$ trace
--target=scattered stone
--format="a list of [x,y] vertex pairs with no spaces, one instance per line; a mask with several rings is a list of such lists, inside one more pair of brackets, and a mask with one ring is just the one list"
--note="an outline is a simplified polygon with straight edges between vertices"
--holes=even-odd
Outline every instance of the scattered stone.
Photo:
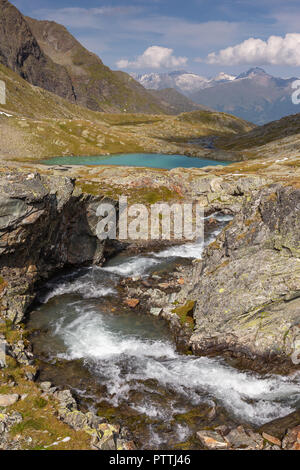
[[123,439],[117,439],[116,443],[116,447],[118,451],[133,451],[137,449],[134,442],[132,441],[127,441]]
[[48,382],[44,382],[40,383],[40,386],[41,390],[47,393],[51,389],[52,385],[52,383],[47,381]]
[[282,448],[286,450],[300,450],[300,425],[293,428],[288,430],[288,431],[282,442]]
[[103,423],[98,427],[97,432],[94,436],[92,440],[92,447],[96,449],[103,450],[116,450],[116,443],[120,430],[118,426],[111,425],[106,423]]
[[[2,435],[10,430],[11,427],[23,421],[22,415],[20,413],[16,412],[12,412],[11,414],[6,414],[0,413],[0,444],[2,440],[3,436]],[[0,450],[2,448],[1,445],[0,446]]]
[[63,390],[65,391],[61,391],[55,392],[53,396],[60,402],[60,405],[61,409],[65,409],[70,411],[77,410],[77,404],[70,391],[71,390]]
[[154,316],[159,317],[162,312],[163,309],[161,308],[151,308],[150,310],[150,314]]
[[140,301],[141,300],[135,299],[126,299],[125,302],[125,304],[129,306],[131,308],[135,308],[139,305]]
[[85,428],[89,425],[89,420],[87,416],[83,413],[77,410],[71,411],[65,408],[59,412],[59,415],[62,421],[67,424],[72,428],[77,431],[81,430]]
[[211,450],[216,450],[227,449],[229,446],[228,442],[226,442],[224,438],[217,432],[211,431],[200,431],[196,433],[198,438],[204,446]]
[[183,278],[179,278],[178,280],[178,284],[180,285],[184,285],[185,284],[185,280]]
[[18,394],[13,394],[9,395],[0,395],[0,405],[1,407],[5,407],[10,406],[16,403],[19,399],[20,398]]
[[228,443],[233,449],[263,450],[264,441],[262,437],[258,434],[250,430],[245,430],[243,426],[240,426],[235,429],[231,430],[225,437],[225,439]]
[[262,436],[266,441],[267,441],[273,445],[280,447],[281,447],[281,441],[277,438],[264,432],[263,431]]
[[171,287],[172,286],[168,283],[162,283],[158,284],[158,287],[161,289],[167,289]]
[[37,379],[38,375],[38,370],[33,370],[35,371],[25,371],[24,375],[27,380],[33,382]]
[[26,345],[25,345],[24,341],[20,340],[15,343],[13,343],[10,347],[9,355],[11,355],[19,364],[27,366],[29,365],[33,365],[34,361],[33,359],[33,355],[30,349],[30,346]]
[[17,384],[14,380],[10,380],[7,385],[8,387],[13,388],[17,386]]
[[147,288],[151,288],[151,283],[145,280],[143,282],[142,280],[142,285]]

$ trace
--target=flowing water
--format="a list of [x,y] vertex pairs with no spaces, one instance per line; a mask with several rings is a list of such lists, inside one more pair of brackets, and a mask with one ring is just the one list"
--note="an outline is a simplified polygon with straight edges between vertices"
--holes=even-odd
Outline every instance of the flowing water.
[[[28,327],[37,332],[31,335],[35,352],[42,362],[42,380],[49,379],[58,385],[68,386],[75,390],[83,405],[127,426],[133,431],[142,448],[161,449],[173,449],[187,441],[189,448],[198,448],[192,437],[196,430],[211,423],[211,411],[215,405],[218,411],[213,424],[232,423],[250,423],[257,426],[294,411],[299,405],[299,375],[287,377],[272,375],[264,376],[234,369],[220,358],[197,357],[179,354],[165,321],[141,313],[137,313],[121,305],[119,298],[119,282],[126,277],[139,275],[146,278],[172,267],[176,263],[188,262],[195,258],[200,258],[203,250],[203,244],[199,242],[169,248],[159,253],[130,257],[118,256],[102,268],[90,268],[68,273],[48,283],[40,296],[41,305],[31,315]],[[223,226],[228,219],[216,216]],[[218,233],[213,232],[206,243],[213,240]]]
[[41,163],[49,165],[103,165],[126,166],[171,169],[180,167],[183,168],[201,168],[206,166],[227,165],[231,162],[222,162],[214,160],[189,157],[184,155],[151,154],[118,154],[120,155],[104,156],[88,156],[84,157],[80,156],[62,157],[55,157],[42,161]]

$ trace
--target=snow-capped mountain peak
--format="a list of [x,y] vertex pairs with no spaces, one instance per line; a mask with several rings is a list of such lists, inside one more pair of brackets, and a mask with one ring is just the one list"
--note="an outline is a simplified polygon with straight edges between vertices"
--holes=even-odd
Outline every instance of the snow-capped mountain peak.
[[224,81],[232,81],[236,79],[236,76],[230,75],[223,72],[220,72],[214,79],[214,81],[219,81],[217,82]]
[[174,71],[167,73],[163,73],[133,74],[131,75],[142,84],[145,88],[150,89],[159,90],[167,88],[174,88],[178,91],[186,95],[211,87],[217,84],[234,80],[236,77],[222,72],[216,78],[207,78],[195,73],[184,71]]

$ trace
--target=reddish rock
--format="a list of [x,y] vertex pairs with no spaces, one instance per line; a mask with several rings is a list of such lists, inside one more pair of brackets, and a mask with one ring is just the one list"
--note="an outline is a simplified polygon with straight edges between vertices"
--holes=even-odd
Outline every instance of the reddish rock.
[[200,431],[196,433],[199,440],[200,440],[203,445],[209,449],[213,450],[217,450],[226,449],[230,446],[218,432],[210,431]]
[[277,438],[264,432],[263,431],[262,436],[263,438],[270,443],[279,447],[281,447],[281,441]]
[[139,305],[140,301],[137,299],[126,299],[125,302],[125,304],[129,306],[131,308],[135,308]]
[[162,283],[158,285],[160,287],[158,288],[164,289],[168,289],[170,286],[170,284],[168,283]]

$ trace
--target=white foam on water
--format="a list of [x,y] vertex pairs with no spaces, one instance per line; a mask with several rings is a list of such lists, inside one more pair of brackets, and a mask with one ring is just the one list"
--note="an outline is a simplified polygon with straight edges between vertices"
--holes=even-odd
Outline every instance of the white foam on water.
[[214,213],[216,214],[212,214],[209,218],[213,217],[214,218],[218,221],[222,223],[229,222],[233,219],[233,216],[228,214]]
[[130,258],[125,262],[118,264],[120,265],[114,266],[104,267],[103,270],[112,273],[116,274],[120,276],[139,276],[145,274],[150,269],[155,266],[159,264],[159,261],[156,259],[145,257],[136,256],[131,258]]
[[158,258],[172,258],[172,257],[196,259],[201,259],[204,249],[208,245],[213,242],[220,233],[222,229],[218,229],[211,234],[206,240],[201,239],[197,241],[193,242],[186,243],[182,245],[174,246],[172,247],[157,253],[153,253],[154,256]]
[[160,252],[153,254],[158,258],[191,258],[200,259],[202,256],[204,245],[203,240],[191,243],[187,243],[182,245],[174,246]]
[[[181,356],[175,351],[175,347],[166,341],[152,340],[131,335],[124,337],[120,334],[109,331],[100,315],[90,311],[83,314],[67,325],[59,325],[57,333],[62,337],[67,348],[66,359],[84,359],[94,372],[106,386],[110,400],[115,406],[127,400],[131,390],[146,391],[141,382],[150,379],[158,382],[159,386],[176,393],[194,405],[216,401],[237,417],[258,425],[286,415],[295,409],[296,401],[300,399],[299,374],[292,377],[271,376],[263,377],[253,373],[239,371],[216,359],[201,357]],[[175,413],[174,403],[170,403],[159,409],[151,398],[142,403],[132,404],[132,408],[152,417],[169,415]]]
[[100,268],[93,268],[88,270],[85,274],[75,279],[74,276],[67,275],[62,278],[59,283],[56,281],[50,282],[46,285],[49,289],[48,292],[39,299],[42,303],[46,303],[52,298],[67,294],[77,294],[85,299],[100,298],[115,293],[115,289],[111,285],[109,286],[104,285],[95,277],[95,273],[99,272]]
[[56,334],[61,334],[68,349],[68,355],[69,359],[78,359],[82,358],[99,359],[113,359],[120,356],[125,355],[140,357],[175,357],[176,355],[172,344],[165,343],[164,341],[155,341],[142,339],[135,336],[121,336],[108,330],[102,318],[91,310],[85,313],[82,313],[74,320],[67,324],[60,325],[56,330]]

